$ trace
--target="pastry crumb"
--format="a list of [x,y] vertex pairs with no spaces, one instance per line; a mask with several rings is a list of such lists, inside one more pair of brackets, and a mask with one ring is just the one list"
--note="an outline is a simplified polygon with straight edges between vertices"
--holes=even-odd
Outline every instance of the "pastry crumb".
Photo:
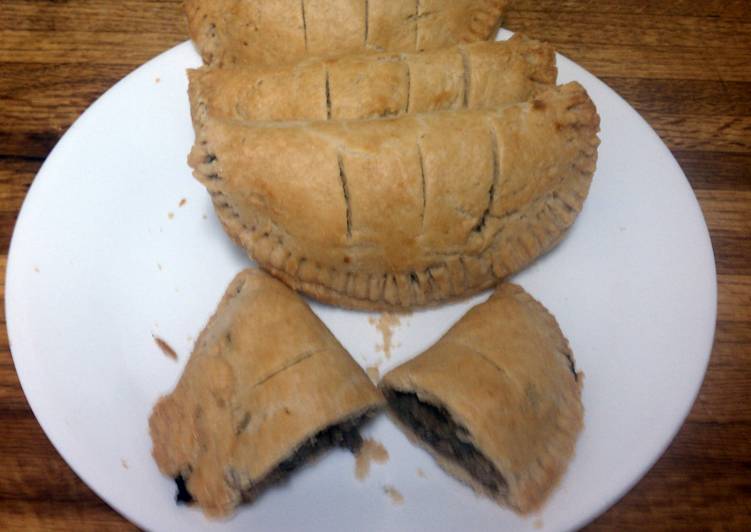
[[170,220],[174,218],[174,213],[170,211],[167,215]]
[[185,198],[183,198],[179,201],[178,206],[178,207],[182,207],[187,204],[187,199]]
[[356,456],[355,473],[356,478],[361,481],[366,478],[370,470],[370,463],[375,462],[381,464],[386,463],[389,458],[389,454],[385,447],[378,441],[371,439],[364,439],[362,446]]
[[177,354],[173,348],[163,339],[157,336],[152,334],[153,339],[162,352],[168,357],[176,361],[178,358]]
[[543,520],[538,518],[533,521],[533,527],[536,529],[540,529],[544,527],[544,523]]
[[161,80],[160,77],[156,77],[155,79],[155,83],[158,84],[159,84]]
[[424,471],[420,468],[417,468],[417,476],[421,478],[427,478],[427,476]]
[[34,272],[39,273],[40,273],[40,271],[39,267],[35,266],[34,268]]
[[205,221],[208,217],[206,213],[205,212],[202,216],[202,217]]
[[125,470],[129,469],[129,466],[127,461],[123,458],[121,460],[121,465]]
[[373,365],[366,368],[366,372],[368,376],[374,384],[378,383],[380,379],[380,371],[378,365]]
[[383,352],[388,360],[391,356],[392,347],[399,347],[391,341],[393,340],[394,329],[402,324],[401,317],[407,316],[408,314],[398,315],[400,314],[387,313],[383,313],[379,318],[369,317],[368,320],[370,324],[375,326],[375,328],[381,333],[384,343],[376,345],[376,351]]
[[394,505],[399,506],[404,505],[404,498],[402,494],[394,487],[390,485],[384,485],[383,488],[384,493],[388,495]]

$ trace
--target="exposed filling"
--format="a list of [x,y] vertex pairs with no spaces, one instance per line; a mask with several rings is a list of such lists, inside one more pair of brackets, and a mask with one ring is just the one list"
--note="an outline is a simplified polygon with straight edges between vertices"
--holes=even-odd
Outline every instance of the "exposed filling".
[[[326,428],[309,439],[291,456],[279,464],[265,477],[242,494],[244,501],[249,502],[253,501],[264,491],[272,485],[284,482],[297,469],[332,448],[339,447],[344,448],[355,454],[359,451],[363,444],[363,440],[358,428],[372,415],[368,412],[359,417]],[[177,486],[176,503],[189,504],[195,501],[187,488],[187,478],[181,475],[174,478]]]
[[420,400],[415,393],[389,390],[385,394],[390,407],[402,422],[412,429],[419,438],[429,445],[438,453],[462,467],[478,482],[494,495],[505,493],[507,489],[505,480],[495,467],[471,442],[471,438],[467,429],[456,423],[446,409]]
[[291,474],[306,463],[311,461],[331,448],[339,447],[347,449],[353,453],[357,453],[363,444],[363,440],[358,429],[364,420],[365,416],[326,428],[308,440],[290,457],[282,462],[257,484],[252,485],[250,489],[243,493],[243,500],[250,502],[256,499],[260,494],[271,486],[286,481]]
[[177,487],[176,502],[179,504],[189,504],[193,502],[193,498],[187,488],[185,479],[182,475],[178,475],[175,480]]

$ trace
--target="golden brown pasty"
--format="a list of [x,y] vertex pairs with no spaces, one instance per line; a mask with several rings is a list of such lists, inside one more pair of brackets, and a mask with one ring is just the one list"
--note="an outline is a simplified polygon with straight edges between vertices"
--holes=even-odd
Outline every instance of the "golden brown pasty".
[[473,294],[520,270],[559,241],[582,207],[596,165],[599,117],[585,90],[575,82],[545,91],[532,101],[484,111],[446,111],[373,120],[283,123],[249,122],[213,118],[210,113],[198,117],[196,142],[189,159],[195,176],[208,188],[225,229],[263,267],[295,289],[335,305],[364,309],[409,308]]
[[555,85],[557,74],[554,51],[550,46],[517,34],[511,40],[499,42],[480,42],[421,53],[367,54],[328,60],[310,59],[293,66],[261,69],[245,67],[225,68],[204,68],[189,71],[191,104],[193,115],[203,112],[199,107],[206,106],[213,117],[260,121],[329,120],[363,119],[442,110],[480,109],[525,101],[541,91]]
[[388,373],[380,384],[394,417],[413,439],[429,451],[443,468],[481,493],[521,513],[533,511],[542,504],[565,471],[574,452],[575,442],[582,428],[581,377],[574,368],[573,355],[553,316],[519,286],[507,284],[498,287],[488,301],[472,309],[433,346],[421,355]]
[[307,460],[334,446],[344,446],[356,451],[361,442],[358,426],[382,405],[382,397],[364,372],[313,313],[302,299],[281,283],[259,270],[249,269],[240,273],[229,286],[216,312],[198,339],[184,372],[174,391],[159,400],[152,413],[150,423],[154,457],[161,471],[177,480],[179,500],[196,502],[208,516],[228,515],[242,500],[251,501],[268,486],[281,480]]
[[206,64],[226,66],[237,64],[267,65],[274,66],[296,63],[308,56],[339,56],[366,51],[421,51],[492,38],[498,30],[507,0],[186,0],[185,6],[190,34]]

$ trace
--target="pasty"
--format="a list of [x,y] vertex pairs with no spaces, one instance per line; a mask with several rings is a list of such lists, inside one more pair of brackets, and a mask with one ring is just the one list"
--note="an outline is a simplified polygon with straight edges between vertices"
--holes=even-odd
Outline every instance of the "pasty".
[[533,511],[542,504],[565,471],[574,451],[575,443],[582,426],[581,375],[576,373],[572,353],[553,316],[519,286],[507,284],[498,287],[488,301],[472,309],[433,346],[424,353],[388,373],[380,384],[394,417],[415,441],[428,450],[448,472],[494,500],[521,513]]
[[228,515],[241,501],[251,501],[269,486],[283,479],[303,463],[333,446],[343,446],[355,451],[362,442],[357,428],[382,405],[382,397],[364,372],[313,313],[302,299],[281,283],[259,270],[249,269],[239,274],[229,286],[216,312],[198,339],[184,372],[174,391],[157,402],[150,419],[154,458],[163,473],[177,480],[179,500],[196,502],[208,516]]
[[517,34],[506,42],[480,42],[421,53],[379,54],[365,54],[327,60],[309,59],[297,65],[262,69],[246,67],[224,68],[202,68],[189,71],[191,106],[194,117],[206,107],[214,118],[230,118],[259,121],[332,120],[351,120],[444,110],[480,109],[524,101],[555,84],[557,75],[554,50],[550,46]]
[[489,39],[497,33],[507,0],[186,0],[185,5],[189,32],[206,64],[225,66],[243,64],[279,66],[298,62],[308,56],[333,57],[368,51],[397,51],[414,52]]
[[476,293],[521,269],[557,243],[578,215],[587,196],[597,157],[599,117],[585,90],[576,82],[545,91],[531,101],[488,110],[445,111],[374,120],[311,122],[246,122],[212,117],[210,112],[198,117],[196,142],[189,158],[195,176],[207,187],[226,232],[264,268],[295,289],[334,305],[363,309],[393,309],[427,305]]

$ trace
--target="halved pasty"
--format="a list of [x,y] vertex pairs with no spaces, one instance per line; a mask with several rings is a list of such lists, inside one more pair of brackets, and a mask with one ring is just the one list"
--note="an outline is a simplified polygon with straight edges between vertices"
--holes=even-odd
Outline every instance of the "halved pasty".
[[263,69],[248,67],[222,68],[204,68],[189,71],[191,104],[194,116],[208,108],[212,117],[262,121],[327,120],[361,119],[445,110],[480,109],[524,101],[555,84],[557,75],[554,50],[550,46],[517,34],[508,41],[475,43],[422,53],[380,54],[364,54],[328,60],[310,59],[293,66]]
[[189,31],[206,64],[226,66],[237,64],[267,65],[276,66],[295,63],[309,56],[333,57],[368,51],[421,51],[492,38],[497,33],[507,0],[212,0],[186,0],[185,5]]
[[565,471],[574,452],[575,442],[582,428],[581,375],[576,373],[572,353],[553,316],[519,286],[506,284],[498,287],[488,301],[472,309],[433,346],[424,353],[390,372],[382,380],[380,386],[396,419],[412,438],[431,453],[443,468],[481,493],[522,513],[533,511],[543,503]]
[[210,112],[198,117],[196,139],[189,161],[197,178],[208,188],[225,229],[264,268],[295,289],[332,304],[359,309],[394,309],[426,305],[473,294],[520,270],[557,243],[578,215],[587,196],[597,157],[599,117],[585,90],[576,82],[546,91],[531,101],[484,111],[447,111],[372,120],[312,122],[246,122],[212,117]]
[[259,270],[249,269],[239,274],[229,286],[216,312],[198,339],[184,372],[174,391],[159,400],[152,413],[150,423],[154,457],[161,471],[177,480],[179,500],[196,502],[208,516],[228,515],[241,501],[251,501],[269,486],[283,479],[307,460],[334,446],[343,446],[355,451],[362,442],[357,428],[382,405],[382,397],[367,376],[301,298],[281,283]]

